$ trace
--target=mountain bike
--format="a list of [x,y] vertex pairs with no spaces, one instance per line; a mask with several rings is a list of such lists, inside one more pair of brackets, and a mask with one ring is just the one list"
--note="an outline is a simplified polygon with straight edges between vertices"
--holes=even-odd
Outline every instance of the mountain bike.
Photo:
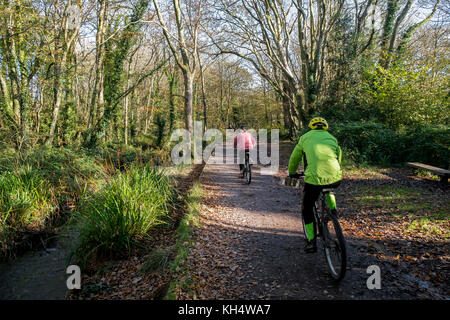
[[[342,232],[338,219],[339,215],[336,204],[335,195],[332,189],[323,189],[320,194],[313,208],[314,216],[314,226],[316,237],[322,241],[327,265],[331,275],[337,282],[344,278],[346,272],[347,256],[345,239]],[[305,174],[296,174],[285,180],[285,185],[303,187],[303,179],[299,179]],[[307,238],[305,224],[302,215],[302,222],[305,238]]]
[[245,156],[245,161],[244,165],[243,172],[244,177],[247,184],[250,184],[251,180],[251,165],[249,159],[249,153],[246,149]]

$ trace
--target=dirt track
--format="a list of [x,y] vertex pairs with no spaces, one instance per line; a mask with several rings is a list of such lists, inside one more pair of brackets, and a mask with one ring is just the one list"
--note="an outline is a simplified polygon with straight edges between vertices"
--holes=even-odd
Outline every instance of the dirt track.
[[323,252],[320,247],[316,254],[305,254],[303,250],[304,240],[300,217],[300,191],[281,185],[274,176],[259,174],[258,165],[254,166],[253,182],[248,186],[239,178],[237,165],[219,165],[211,164],[205,166],[201,181],[205,195],[200,219],[201,225],[194,233],[194,247],[188,260],[193,279],[197,284],[193,294],[185,292],[184,298],[213,299],[409,299],[418,297],[398,283],[392,284],[389,279],[395,270],[386,265],[381,266],[382,286],[381,290],[368,290],[366,283],[369,276],[366,272],[367,267],[377,263],[371,255],[367,254],[367,244],[363,240],[347,237],[348,265],[346,277],[337,285],[328,274]]

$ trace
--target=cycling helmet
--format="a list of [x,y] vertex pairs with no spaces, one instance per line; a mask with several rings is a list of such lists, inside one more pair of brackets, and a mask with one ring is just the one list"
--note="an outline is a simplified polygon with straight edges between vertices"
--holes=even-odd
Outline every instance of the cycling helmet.
[[309,124],[309,128],[314,129],[312,130],[319,129],[328,130],[328,125],[327,121],[323,118],[319,117],[316,117],[312,119]]
[[247,128],[247,126],[246,125],[242,125],[241,128],[242,130],[246,130]]

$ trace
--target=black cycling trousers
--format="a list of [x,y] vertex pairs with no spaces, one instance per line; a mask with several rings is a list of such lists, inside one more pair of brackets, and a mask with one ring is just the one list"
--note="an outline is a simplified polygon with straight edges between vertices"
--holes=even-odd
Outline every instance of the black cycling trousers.
[[302,213],[304,220],[305,224],[313,223],[314,219],[313,212],[313,207],[319,196],[322,189],[327,188],[335,188],[340,185],[341,181],[339,181],[332,184],[326,185],[315,185],[309,184],[305,182],[304,187],[304,192],[302,208]]
[[[245,161],[245,156],[248,155],[249,155],[250,150],[248,149],[242,149],[238,150],[239,154],[238,155],[238,159],[243,159],[238,161]],[[243,171],[244,167],[244,164],[242,163],[239,164],[240,171]]]

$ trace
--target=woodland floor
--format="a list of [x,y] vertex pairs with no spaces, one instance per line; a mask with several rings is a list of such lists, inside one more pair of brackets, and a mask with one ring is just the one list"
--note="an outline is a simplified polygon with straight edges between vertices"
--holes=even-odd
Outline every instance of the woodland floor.
[[[167,290],[169,282],[175,278],[174,297],[178,299],[450,299],[448,284],[450,279],[450,233],[448,189],[443,188],[436,179],[416,176],[411,169],[378,167],[344,170],[344,181],[335,193],[341,214],[340,222],[347,242],[348,264],[346,277],[337,285],[328,274],[323,253],[320,249],[314,254],[305,254],[303,250],[304,240],[300,218],[301,190],[281,185],[280,180],[286,170],[286,160],[282,160],[278,175],[261,175],[257,164],[253,168],[253,179],[249,186],[240,178],[237,165],[206,164],[200,177],[202,197],[195,227],[192,232],[188,255],[180,264],[184,271],[182,277],[167,270],[150,273],[140,272],[148,256],[137,254],[128,260],[106,264],[102,272],[84,278],[85,290],[70,298],[90,299],[161,299]],[[368,290],[366,283],[368,275],[366,271],[371,264],[381,268],[381,289]],[[156,240],[158,247],[173,253],[173,232],[163,232]]]

